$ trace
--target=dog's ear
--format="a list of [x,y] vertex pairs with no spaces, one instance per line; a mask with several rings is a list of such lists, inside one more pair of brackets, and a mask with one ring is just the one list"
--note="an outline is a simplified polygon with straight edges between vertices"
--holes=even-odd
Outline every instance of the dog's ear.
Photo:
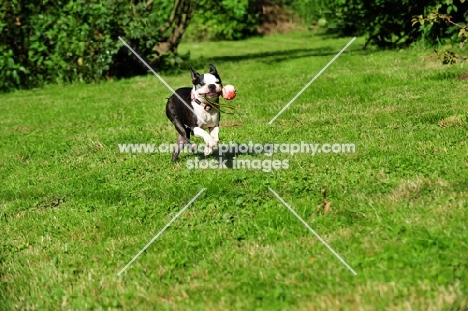
[[217,72],[217,71],[216,67],[212,64],[211,63],[209,64],[210,74],[215,75],[219,74]]
[[210,70],[210,74],[214,75],[219,81],[221,85],[222,84],[221,79],[217,71],[216,67],[212,64],[210,62],[209,66]]
[[200,75],[197,71],[192,68],[194,67],[190,67],[191,77],[192,77],[192,81],[194,84],[199,81]]

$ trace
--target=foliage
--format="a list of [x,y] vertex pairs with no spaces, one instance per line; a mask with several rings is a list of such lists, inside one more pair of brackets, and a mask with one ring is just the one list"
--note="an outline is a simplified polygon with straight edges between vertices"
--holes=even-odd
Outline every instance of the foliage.
[[[306,8],[299,11],[302,16],[312,16],[315,21],[327,26],[330,31],[343,36],[356,36],[365,35],[367,39],[364,47],[370,44],[383,48],[391,48],[407,46],[423,37],[428,41],[437,37],[436,28],[431,31],[413,27],[408,21],[414,16],[423,15],[428,12],[436,5],[440,5],[441,9],[460,15],[467,11],[467,6],[458,0],[405,0],[396,2],[392,0],[333,0],[325,3],[319,0],[303,0],[298,2],[291,1],[290,6],[298,8]],[[443,36],[452,36],[447,33]]]
[[[47,0],[38,2],[13,0],[0,2],[0,87],[0,91],[22,88],[31,88],[45,84],[78,81],[89,82],[145,74],[147,70],[118,39],[120,35],[141,55],[145,56],[155,69],[182,68],[189,58],[189,52],[179,54],[177,47],[186,29],[188,40],[240,40],[256,34],[262,18],[262,6],[276,4],[285,5],[299,15],[308,24],[318,23],[341,35],[365,35],[367,39],[365,46],[372,44],[385,48],[408,45],[422,37],[428,42],[437,44],[449,39],[455,42],[463,41],[463,21],[467,22],[467,2],[456,0],[403,1],[396,4],[390,0],[298,0],[257,1],[249,0],[203,0],[196,2],[189,0],[80,0],[73,1]],[[422,17],[437,6],[437,15],[430,15],[426,23],[414,28],[408,21],[414,16]],[[440,55],[448,62],[461,57],[454,51],[440,51]],[[188,11],[188,17],[181,28],[181,18]],[[182,10],[176,9],[178,4]],[[452,21],[460,21],[459,25]]]
[[118,39],[119,35],[125,40],[157,70],[180,67],[189,57],[188,53],[178,54],[177,47],[188,25],[192,23],[189,33],[195,39],[205,38],[231,40],[242,39],[256,34],[258,19],[256,2],[251,0],[224,0],[220,2],[211,0],[194,1],[190,0],[90,0],[63,1],[57,0],[50,0],[35,2],[22,2],[14,0],[10,2],[0,2],[0,30],[4,34],[0,39],[0,91],[22,88],[31,88],[45,84],[77,81],[90,82],[117,77],[127,77],[146,73],[147,70]]
[[334,0],[330,1],[316,0],[300,0],[296,1],[286,0],[278,0],[285,4],[303,19],[308,25],[315,24],[322,26],[327,26],[331,32],[344,36],[366,36],[367,40],[365,46],[372,44],[382,48],[391,48],[407,46],[421,38],[427,43],[434,44],[449,38],[453,39],[457,27],[446,27],[442,24],[432,23],[429,28],[428,24],[415,29],[408,21],[416,15],[422,16],[430,12],[434,7],[438,8],[440,13],[450,14],[455,20],[468,22],[468,7],[464,0],[406,0],[402,1],[384,0]]
[[[412,26],[419,24],[421,29],[425,33],[428,40],[434,45],[437,43],[444,42],[444,38],[448,37],[453,44],[458,43],[461,50],[468,40],[468,24],[463,25],[453,21],[453,16],[439,12],[441,9],[441,5],[438,5],[433,11],[424,17],[423,15],[415,16],[412,20]],[[441,50],[437,48],[435,51],[437,55],[442,61],[445,64],[452,64],[461,60],[468,60],[468,56],[462,55],[453,50],[451,45],[445,47]],[[426,34],[435,33],[434,29],[445,29],[446,36],[431,36]],[[445,9],[449,13],[454,13],[458,12],[458,7],[452,4]],[[465,22],[468,22],[468,14],[465,12]],[[460,0],[462,5],[466,0]]]
[[188,40],[237,40],[246,38],[256,34],[258,22],[258,15],[256,1],[248,0],[223,0],[221,1],[202,1],[199,6],[187,31],[186,35]]
[[441,1],[436,5],[428,7],[424,15],[413,16],[412,24],[417,26],[416,19],[419,23],[424,16],[428,19],[418,24],[418,27],[422,34],[424,42],[433,46],[450,43],[455,43],[460,41],[460,37],[458,35],[460,27],[454,21],[458,23],[468,23],[468,2],[464,0],[444,0],[446,1]]
[[[326,25],[326,19],[330,16],[329,1],[323,0],[298,0],[300,1],[292,0],[280,0],[276,2],[284,4],[290,10],[300,17],[303,22],[307,25],[320,24],[322,27]],[[324,20],[323,24],[320,23]]]
[[420,37],[420,32],[412,27],[408,21],[413,15],[423,14],[426,7],[435,4],[437,0],[426,0],[422,1],[404,0],[397,3],[392,0],[375,0],[371,1],[359,0],[335,0],[330,3],[330,8],[333,12],[332,25],[340,34],[347,35],[366,35],[367,41],[365,46],[372,44],[382,48],[393,48],[397,46],[405,46],[416,40]]
[[[163,0],[149,3],[143,0],[130,1],[124,0],[87,0],[65,1],[53,0],[34,2],[20,2],[16,0],[1,3],[0,28],[3,34],[0,40],[0,90],[7,90],[15,88],[31,88],[47,83],[79,81],[90,82],[117,76],[130,76],[147,72],[118,39],[119,35],[140,53],[152,59],[156,56],[153,48],[158,42],[161,36],[158,32],[172,8],[171,2]],[[165,57],[154,63],[155,67],[164,67],[169,60]]]

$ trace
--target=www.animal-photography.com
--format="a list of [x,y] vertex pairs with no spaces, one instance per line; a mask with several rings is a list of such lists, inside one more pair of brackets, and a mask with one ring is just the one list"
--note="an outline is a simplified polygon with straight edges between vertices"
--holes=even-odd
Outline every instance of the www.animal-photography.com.
[[5,2],[0,4],[0,126],[0,229],[0,310],[452,310],[468,309],[468,52],[468,1],[415,1],[403,4],[388,0],[324,1],[313,0],[283,1],[100,0],[102,1]]

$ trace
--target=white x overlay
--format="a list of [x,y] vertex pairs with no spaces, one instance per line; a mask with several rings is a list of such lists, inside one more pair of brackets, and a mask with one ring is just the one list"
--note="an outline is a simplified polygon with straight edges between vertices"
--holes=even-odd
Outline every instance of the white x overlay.
[[269,189],[293,214],[294,215],[306,226],[306,228],[310,230],[327,248],[345,265],[354,275],[357,275],[357,273],[343,260],[341,256],[336,253],[316,232],[293,210],[275,191],[271,188],[269,186]]
[[207,188],[203,188],[199,193],[188,202],[184,208],[180,211],[167,223],[165,227],[154,236],[137,254],[132,259],[116,276],[120,276],[137,258],[155,241],[172,223],[186,210],[188,206],[194,202],[206,189]]
[[160,75],[155,72],[152,67],[147,64],[142,57],[140,57],[119,35],[119,40],[140,60],[160,81],[176,96],[177,96],[179,100],[187,106],[197,117],[203,124],[207,124],[206,123],[193,109],[189,104],[176,93],[174,89],[172,89],[170,85],[165,82],[160,76]]
[[[167,223],[165,227],[156,234],[128,263],[116,276],[120,276],[143,252],[167,229],[207,188],[204,188],[196,195]],[[290,212],[302,222],[308,230],[312,232],[333,254],[344,265],[355,275],[357,274],[343,259],[340,255],[335,252],[291,207],[271,188],[269,186],[269,189],[278,199],[281,202],[288,208]],[[306,84],[298,94],[287,104],[282,109],[268,124],[272,124],[308,87],[344,52],[353,42],[357,38],[354,37],[320,72],[316,74],[314,78]],[[118,38],[146,67],[183,103],[204,123],[207,123],[201,119],[188,103],[177,94],[138,54],[119,36]]]
[[268,124],[272,124],[274,120],[278,117],[307,89],[324,71],[342,54],[352,43],[356,38],[355,36],[331,61],[318,73],[315,76],[312,80],[305,85],[302,89],[290,102],[285,105],[282,109],[273,119],[268,122]]

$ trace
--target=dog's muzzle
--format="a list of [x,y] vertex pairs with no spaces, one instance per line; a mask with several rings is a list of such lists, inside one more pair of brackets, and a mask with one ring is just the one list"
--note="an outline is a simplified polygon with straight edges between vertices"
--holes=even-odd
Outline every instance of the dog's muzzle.
[[219,97],[222,94],[215,92],[207,92],[209,93],[205,93],[205,96],[211,99],[215,99]]

